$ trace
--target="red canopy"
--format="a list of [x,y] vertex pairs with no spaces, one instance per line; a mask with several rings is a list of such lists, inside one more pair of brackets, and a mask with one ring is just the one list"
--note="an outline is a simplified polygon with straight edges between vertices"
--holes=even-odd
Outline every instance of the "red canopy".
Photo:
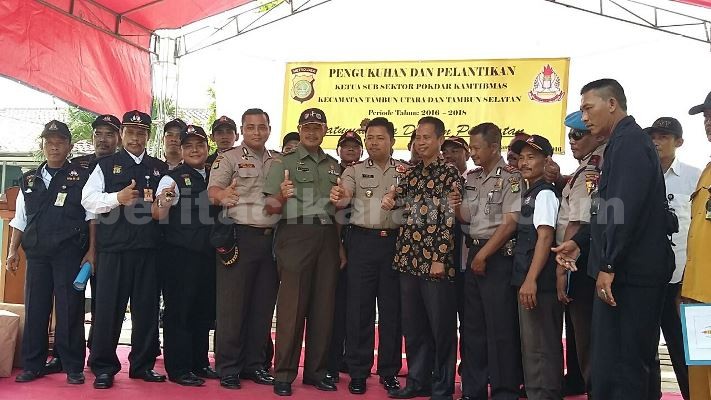
[[711,0],[675,0],[678,2],[704,7],[711,8]]
[[4,55],[0,67],[0,74],[61,98],[69,103],[94,112],[120,115],[131,109],[150,111],[152,94],[150,47],[153,31],[160,29],[177,28],[246,3],[251,0],[1,0],[0,5],[0,54]]

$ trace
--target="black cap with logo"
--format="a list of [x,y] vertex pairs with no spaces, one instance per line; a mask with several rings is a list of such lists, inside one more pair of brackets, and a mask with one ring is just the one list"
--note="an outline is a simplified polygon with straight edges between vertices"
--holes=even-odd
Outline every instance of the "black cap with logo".
[[223,115],[212,123],[211,130],[214,133],[215,130],[221,127],[226,126],[236,131],[237,127],[235,121],[228,117]]
[[283,147],[290,141],[300,141],[300,137],[298,132],[288,132],[283,138],[282,143],[282,147]]
[[181,133],[187,128],[187,125],[183,120],[179,118],[175,118],[164,125],[164,133],[168,131],[168,129],[174,127],[179,129]]
[[542,136],[533,134],[527,140],[517,140],[511,144],[511,151],[519,155],[525,146],[530,146],[535,149],[541,152],[546,156],[553,156],[553,148],[549,140]]
[[469,146],[467,142],[464,138],[456,136],[451,136],[446,138],[441,147],[442,152],[444,150],[446,146],[454,146],[462,148],[467,151],[469,151]]
[[343,146],[342,145],[342,144],[348,141],[352,141],[356,143],[360,146],[361,146],[362,148],[363,144],[361,137],[354,131],[345,131],[339,138],[337,143],[337,147]]
[[110,128],[119,131],[121,124],[121,122],[116,116],[108,114],[103,114],[105,115],[100,115],[93,121],[91,126],[95,129],[100,126],[107,126]]
[[645,128],[644,131],[645,133],[650,134],[657,132],[671,134],[677,137],[677,138],[681,138],[683,134],[683,130],[681,124],[677,119],[670,117],[661,117],[654,121],[651,127]]
[[137,110],[134,110],[127,112],[123,115],[122,126],[134,126],[141,127],[146,129],[150,129],[151,123],[151,117],[147,114]]
[[68,127],[65,123],[56,120],[52,120],[45,125],[43,130],[40,136],[42,137],[46,137],[50,135],[58,135],[71,140],[71,133]]
[[321,110],[317,108],[311,108],[306,110],[301,113],[299,118],[298,125],[303,125],[307,124],[312,123],[326,124],[327,122],[325,113]]
[[709,92],[705,99],[704,103],[701,104],[693,107],[689,110],[689,114],[692,115],[698,114],[704,111],[705,110],[711,110],[711,92]]
[[188,125],[181,133],[181,144],[183,144],[188,138],[192,136],[197,137],[207,142],[208,138],[206,133],[202,127],[193,125]]

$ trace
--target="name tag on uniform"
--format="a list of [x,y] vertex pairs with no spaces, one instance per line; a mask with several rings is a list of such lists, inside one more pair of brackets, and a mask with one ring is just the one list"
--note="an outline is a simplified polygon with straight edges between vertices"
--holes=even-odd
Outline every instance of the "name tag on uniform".
[[147,202],[153,202],[153,190],[149,188],[145,188],[147,189],[144,189],[144,201]]
[[63,207],[66,199],[67,193],[61,192],[57,194],[57,197],[55,201],[54,206],[61,207]]
[[255,164],[251,163],[241,163],[237,165],[239,166],[237,167],[242,168],[254,168],[256,167]]
[[366,174],[362,174],[362,178],[374,178],[374,175]]

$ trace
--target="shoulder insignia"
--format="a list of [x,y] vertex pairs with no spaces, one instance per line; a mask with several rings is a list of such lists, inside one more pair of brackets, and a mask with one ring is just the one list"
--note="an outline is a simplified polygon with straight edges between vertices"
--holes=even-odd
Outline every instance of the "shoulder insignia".
[[483,169],[482,167],[478,166],[476,166],[476,167],[466,172],[466,175],[469,175],[477,172],[481,172]]
[[518,173],[519,171],[518,169],[507,164],[502,169],[508,173]]
[[222,155],[218,155],[213,163],[212,162],[211,170],[215,170],[219,168],[220,161],[225,157]]
[[591,166],[599,167],[600,165],[601,157],[598,155],[592,155],[589,160],[588,165],[593,165]]

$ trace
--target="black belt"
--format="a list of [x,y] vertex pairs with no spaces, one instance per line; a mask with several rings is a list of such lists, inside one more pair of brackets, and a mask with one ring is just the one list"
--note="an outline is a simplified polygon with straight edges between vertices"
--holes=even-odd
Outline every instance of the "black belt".
[[259,235],[268,236],[274,233],[274,229],[271,227],[266,228],[262,227],[256,227],[248,225],[238,224],[236,225],[238,230],[256,234]]
[[475,247],[482,247],[487,243],[489,239],[475,239],[468,235],[465,235],[465,244],[468,248]]
[[321,217],[313,215],[308,216],[302,216],[295,218],[287,219],[283,220],[287,224],[296,224],[319,225],[329,225],[334,224],[333,216],[323,216]]
[[400,229],[374,229],[361,227],[356,225],[352,225],[353,230],[370,236],[387,237],[392,237],[397,235]]
[[[465,243],[466,247],[471,248],[480,248],[484,246],[490,239],[475,239],[470,236],[465,234]],[[516,239],[512,238],[505,242],[503,246],[498,250],[505,256],[509,256],[509,257],[513,255],[513,250],[516,244]]]

